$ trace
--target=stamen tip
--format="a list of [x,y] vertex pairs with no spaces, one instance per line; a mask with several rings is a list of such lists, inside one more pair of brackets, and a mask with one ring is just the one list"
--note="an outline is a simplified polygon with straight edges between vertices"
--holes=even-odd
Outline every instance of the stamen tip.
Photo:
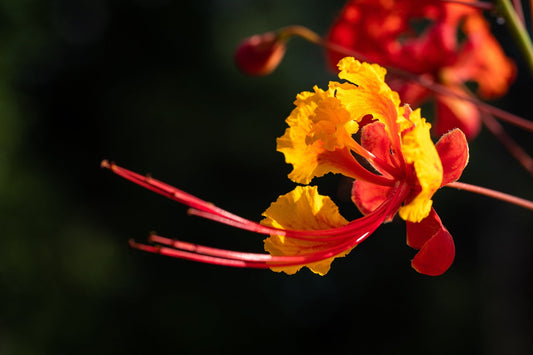
[[111,163],[106,159],[105,159],[101,161],[100,166],[101,168],[110,169],[111,167]]

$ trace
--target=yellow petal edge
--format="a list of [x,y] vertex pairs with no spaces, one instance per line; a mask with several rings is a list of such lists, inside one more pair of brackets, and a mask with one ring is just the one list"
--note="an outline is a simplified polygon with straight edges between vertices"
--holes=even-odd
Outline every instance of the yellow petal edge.
[[441,161],[435,146],[430,137],[430,131],[431,125],[421,117],[419,109],[411,112],[409,108],[406,112],[410,112],[409,119],[402,122],[402,126],[407,123],[410,127],[403,130],[402,145],[402,153],[407,163],[414,165],[415,173],[422,190],[406,205],[402,206],[399,210],[399,214],[402,219],[412,222],[417,223],[429,215],[431,209],[432,203],[431,199],[434,193],[440,188],[443,176],[443,170]]
[[[349,222],[341,216],[335,203],[327,196],[320,195],[316,186],[298,186],[292,191],[279,197],[262,215],[266,218],[261,221],[262,225],[278,228],[298,230],[319,230],[345,226]],[[330,243],[316,242],[285,237],[278,235],[273,235],[264,240],[264,249],[272,255],[280,256],[285,255],[297,255],[310,254],[321,251],[330,246]],[[315,273],[323,276],[329,271],[332,261],[337,257],[342,257],[349,253],[351,249],[317,262],[303,265],[280,267],[272,267],[271,270],[291,274],[295,273],[305,266]]]
[[358,131],[358,124],[352,120],[350,114],[336,97],[334,88],[329,88],[326,92],[315,85],[314,92],[303,92],[298,95],[294,103],[296,107],[286,121],[288,125],[284,135],[277,140],[277,150],[285,155],[286,162],[293,165],[293,170],[289,175],[290,179],[298,183],[307,184],[315,177],[319,177],[329,172],[343,173],[342,164],[333,163],[323,157],[332,152],[344,150],[353,143],[352,135]]

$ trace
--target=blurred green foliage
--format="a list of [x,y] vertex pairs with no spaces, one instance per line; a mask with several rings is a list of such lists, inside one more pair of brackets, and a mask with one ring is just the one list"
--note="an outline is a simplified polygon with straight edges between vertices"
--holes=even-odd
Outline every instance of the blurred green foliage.
[[[317,84],[323,87],[335,76],[325,68],[322,50],[298,40],[291,41],[285,61],[269,78],[247,78],[233,67],[232,54],[240,39],[291,24],[302,24],[324,34],[344,1],[220,0],[185,1],[155,0],[4,0],[0,2],[0,290],[0,354],[181,354],[245,354],[319,352],[329,353],[416,354],[528,354],[533,352],[532,213],[481,197],[442,189],[434,198],[439,214],[456,239],[457,261],[443,277],[431,278],[417,274],[408,264],[414,252],[405,245],[404,224],[398,221],[385,225],[346,258],[336,261],[326,278],[305,271],[291,277],[267,271],[227,269],[145,254],[128,248],[128,238],[143,240],[151,230],[173,237],[217,246],[260,251],[261,237],[185,216],[185,208],[122,180],[99,168],[100,159],[108,158],[136,171],[152,175],[255,221],[271,201],[294,186],[286,177],[289,168],[275,149],[275,138],[282,134],[296,94]],[[486,131],[471,145],[471,161],[463,180],[533,198],[532,180]],[[499,106],[530,118],[531,78],[523,74]],[[329,175],[320,182],[321,190],[335,195],[343,181]],[[533,152],[531,135],[511,128],[511,132],[528,152]],[[510,55],[518,56],[502,28],[496,29]],[[346,216],[356,213],[342,194],[336,196]]]

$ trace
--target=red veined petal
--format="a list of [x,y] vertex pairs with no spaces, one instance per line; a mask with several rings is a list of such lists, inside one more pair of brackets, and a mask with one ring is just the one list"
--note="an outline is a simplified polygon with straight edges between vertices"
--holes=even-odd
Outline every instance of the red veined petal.
[[442,274],[452,265],[455,255],[455,248],[452,236],[443,225],[433,208],[430,215],[419,223],[407,222],[407,244],[412,247],[420,250],[415,256],[411,263],[412,267],[421,274],[432,276],[437,276]]
[[385,129],[385,125],[381,122],[376,121],[366,125],[361,128],[361,145],[367,150],[383,161],[392,166],[394,166],[392,161],[391,150],[391,142]]
[[442,163],[443,169],[443,175],[442,186],[459,179],[469,160],[469,150],[465,135],[460,129],[454,129],[441,137],[436,144],[436,148]]
[[[352,195],[352,200],[362,214],[367,215],[375,210],[385,201],[391,198],[394,189],[391,187],[382,186],[370,183],[361,180],[357,180],[353,182]],[[390,221],[392,216],[388,216],[385,222]]]

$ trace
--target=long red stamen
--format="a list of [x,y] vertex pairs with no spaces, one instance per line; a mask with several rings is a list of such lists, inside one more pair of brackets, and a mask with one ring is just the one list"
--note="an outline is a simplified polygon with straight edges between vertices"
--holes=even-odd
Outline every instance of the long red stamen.
[[363,147],[357,142],[351,148],[354,152],[370,162],[376,169],[387,176],[391,177],[393,181],[399,181],[402,177],[402,170],[398,167],[388,164],[380,158],[376,156]]
[[237,222],[238,223],[246,223],[247,220],[217,207],[213,204],[200,199],[194,196],[172,186],[150,177],[147,177],[126,169],[104,159],[101,163],[101,167],[108,169],[120,176],[141,186],[192,208],[218,215]]
[[[187,212],[190,214],[231,226],[260,234],[271,235],[278,235],[295,239],[317,242],[329,242],[353,237],[354,232],[364,229],[369,225],[376,223],[381,224],[387,214],[391,213],[391,205],[396,205],[400,202],[386,202],[379,207],[372,213],[350,222],[344,226],[335,228],[320,230],[295,230],[281,229],[264,226],[258,223],[252,221],[246,220],[246,222],[241,224],[207,212],[191,209]],[[396,194],[405,197],[407,196],[398,193]]]
[[[379,214],[371,214],[355,220],[351,222],[346,226],[324,230],[288,230],[268,227],[241,217],[227,211],[216,206],[212,203],[205,201],[174,187],[156,179],[144,176],[104,160],[101,164],[102,167],[110,170],[116,174],[143,187],[190,207],[189,214],[198,216],[242,229],[261,234],[270,235],[272,234],[297,238],[304,239],[311,237],[311,236],[329,238],[336,236],[340,238],[344,237],[356,229],[362,228],[366,224],[373,223]],[[378,209],[380,214],[390,213],[388,206],[382,206]],[[400,186],[398,189],[403,191]],[[395,202],[396,205],[401,202]]]
[[[190,210],[190,214],[210,219],[238,228],[268,235],[282,235],[289,238],[311,241],[316,244],[308,247],[312,252],[307,254],[295,255],[275,256],[264,253],[250,253],[214,248],[152,235],[149,240],[160,245],[153,246],[130,241],[131,247],[150,252],[195,261],[226,266],[256,268],[262,268],[303,265],[333,257],[359,244],[375,231],[388,216],[396,211],[408,193],[408,187],[402,184],[397,187],[396,192],[391,200],[385,202],[373,212],[341,227],[323,230],[285,230],[264,226],[237,216],[153,178],[144,177],[107,161],[102,161],[102,167],[110,169],[114,173],[150,190],[187,205],[195,207]],[[323,243],[324,247],[317,249],[316,243]],[[305,245],[300,250],[306,250]]]
[[[258,264],[239,260],[222,258],[199,254],[171,248],[158,246],[147,245],[130,240],[130,247],[152,253],[193,261],[218,265],[235,267],[250,268],[255,267],[268,268],[267,264]],[[260,266],[254,266],[256,265],[262,265]]]
[[[392,186],[396,184],[396,179],[382,175],[379,175],[362,166],[354,157],[350,149],[346,148],[346,149],[331,151],[325,151],[320,154],[319,158],[332,164],[343,167],[343,175],[355,179],[367,181],[377,185],[388,186]],[[349,148],[355,147],[353,146]]]
[[[262,268],[303,265],[319,261],[336,256],[344,251],[354,247],[365,239],[378,227],[380,223],[378,223],[370,230],[364,233],[357,238],[351,239],[322,250],[308,254],[283,256],[275,256],[264,253],[245,253],[228,250],[207,247],[186,243],[187,245],[171,243],[172,247],[153,246],[140,243],[130,240],[130,246],[134,248],[153,253],[189,260],[225,266],[253,268]],[[167,244],[169,238],[157,239]],[[185,246],[185,250],[176,248]]]
[[[264,253],[257,253],[241,252],[216,248],[176,240],[152,234],[149,239],[150,242],[168,246],[174,249],[199,254],[229,259],[253,262],[262,262],[267,261],[272,263],[291,262],[301,263],[303,257],[307,259],[311,257],[321,258],[322,254],[329,255],[334,252],[337,253],[345,250],[345,244],[360,243],[360,240],[370,234],[369,232],[365,232],[358,238],[340,243],[313,253],[289,256],[275,256]],[[309,248],[314,248],[310,246]]]

